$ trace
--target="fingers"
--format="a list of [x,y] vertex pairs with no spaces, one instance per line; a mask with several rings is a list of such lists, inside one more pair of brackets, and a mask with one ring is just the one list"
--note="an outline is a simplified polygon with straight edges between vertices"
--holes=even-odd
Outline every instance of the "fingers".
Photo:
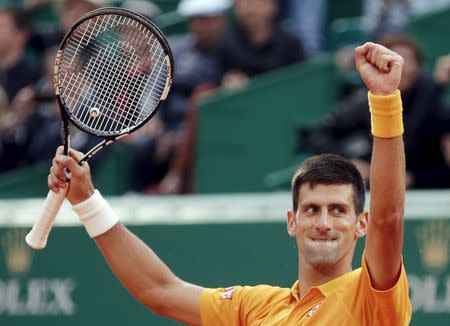
[[56,151],[56,155],[63,155],[64,151],[64,147],[63,146],[59,146]]
[[74,158],[69,156],[63,155],[56,155],[54,159],[57,166],[62,168],[58,170],[58,174],[61,173],[65,176],[65,174],[64,169],[68,169],[73,175],[77,175],[82,168]]
[[51,172],[48,176],[48,182],[49,190],[50,188],[53,192],[58,193],[60,189],[63,189],[67,187],[67,183],[64,181],[62,181],[57,177],[53,174]]
[[365,57],[369,49],[369,48],[372,43],[368,42],[366,42],[366,43],[362,45],[355,48],[355,55],[358,57]]
[[69,156],[71,157],[78,162],[82,160],[84,156],[85,155],[81,152],[74,149],[70,149],[69,152]]
[[[72,148],[69,151],[69,156],[73,158],[74,160],[78,162],[82,160],[84,158],[84,154],[83,153]],[[63,146],[59,146],[56,151],[55,156],[55,157],[59,155],[64,155],[64,148]]]
[[50,169],[50,174],[54,175],[55,177],[61,181],[66,182],[67,180],[67,178],[64,171],[65,167],[65,165],[59,160],[57,158],[62,156],[64,155],[56,155],[54,159],[52,161],[52,166]]
[[68,179],[66,171],[70,171],[72,175],[78,176],[82,174],[85,167],[80,166],[77,162],[85,156],[81,152],[71,149],[68,156],[64,155],[64,146],[59,146],[56,151],[55,157],[54,157],[48,178],[48,187],[58,194],[59,189],[67,187],[70,180]]
[[367,62],[366,56],[369,49],[368,43],[365,43],[364,45],[356,47],[354,53],[355,51],[355,64],[358,71],[360,71],[362,66],[368,63]]
[[377,67],[382,71],[387,73],[391,71],[391,69],[401,69],[401,67],[403,63],[403,58],[400,56],[396,54],[381,54],[377,62]]
[[68,180],[66,175],[64,171],[67,165],[65,161],[60,158],[68,157],[63,155],[56,155],[52,162],[52,165],[50,169],[50,173],[48,176],[48,187],[56,193],[58,193],[60,188],[66,188],[68,185]]
[[356,64],[358,69],[364,64],[369,63],[374,66],[380,71],[388,73],[390,70],[391,66],[396,65],[403,64],[403,58],[396,53],[381,45],[370,42],[368,42],[363,45],[356,48],[355,53]]

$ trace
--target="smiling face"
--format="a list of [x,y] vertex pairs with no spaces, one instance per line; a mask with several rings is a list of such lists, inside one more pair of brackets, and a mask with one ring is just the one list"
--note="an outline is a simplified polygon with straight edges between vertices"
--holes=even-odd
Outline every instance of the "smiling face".
[[335,268],[339,270],[350,267],[357,238],[364,236],[367,214],[362,212],[358,217],[355,210],[354,195],[354,187],[350,184],[317,184],[313,186],[309,183],[304,183],[299,190],[297,211],[288,211],[288,233],[296,239],[298,245],[300,266],[307,266],[317,270],[325,271]]

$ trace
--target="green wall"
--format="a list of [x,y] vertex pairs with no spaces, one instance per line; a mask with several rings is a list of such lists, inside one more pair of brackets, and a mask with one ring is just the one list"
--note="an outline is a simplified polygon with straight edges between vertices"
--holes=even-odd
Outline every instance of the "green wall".
[[[25,230],[19,228],[1,227],[0,232],[1,249],[0,254],[0,325],[17,326],[28,325],[43,326],[108,325],[112,326],[127,325],[178,325],[176,323],[154,315],[139,304],[131,297],[109,270],[94,245],[81,227],[57,227],[52,234],[47,249],[40,252],[32,252],[24,245],[23,238]],[[295,242],[287,236],[285,224],[281,221],[264,223],[231,223],[183,225],[143,225],[130,228],[143,238],[172,269],[182,278],[201,285],[213,287],[230,285],[267,283],[289,287],[295,280],[297,267]],[[446,219],[415,219],[406,221],[405,234],[404,260],[412,288],[411,295],[415,310],[412,325],[450,325],[450,270],[448,266],[450,233],[450,221]],[[358,267],[363,243],[359,243],[354,266]]]
[[218,92],[201,104],[199,111],[195,153],[195,190],[199,193],[261,192],[270,190],[264,184],[265,175],[291,165],[296,157],[296,130],[316,124],[330,109],[335,98],[337,78],[332,57],[324,54],[306,62],[281,69],[254,79],[243,89],[234,92],[226,91]]

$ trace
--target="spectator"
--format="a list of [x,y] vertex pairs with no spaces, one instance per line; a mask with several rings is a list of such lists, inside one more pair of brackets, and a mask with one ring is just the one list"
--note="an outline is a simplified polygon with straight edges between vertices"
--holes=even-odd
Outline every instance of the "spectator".
[[[441,135],[441,148],[446,165],[439,171],[434,171],[435,175],[440,176],[445,184],[450,188],[450,108],[447,104],[440,113],[438,117],[438,124],[436,127],[438,130],[438,134]],[[436,62],[436,66],[434,74],[434,78],[439,85],[444,85],[448,83],[450,79],[450,54],[438,58]]]
[[28,25],[30,17],[27,16],[25,11],[21,9],[11,8],[4,8],[0,10],[0,84],[5,90],[9,101],[12,101],[14,97],[22,88],[35,82],[39,77],[39,69],[26,61],[25,45],[28,39],[30,25]]
[[[405,141],[405,151],[408,158],[407,169],[407,186],[413,188],[438,188],[450,186],[440,175],[440,171],[445,171],[445,164],[440,142],[443,133],[435,126],[440,124],[439,116],[444,108],[443,92],[450,79],[450,73],[445,78],[433,80],[424,70],[422,66],[422,55],[419,45],[408,36],[404,34],[392,34],[381,39],[380,43],[403,56],[405,62],[402,77],[399,88],[402,93],[403,101],[405,132],[403,137]],[[364,121],[369,114],[367,110],[368,104],[366,91],[362,90],[356,90],[338,105],[336,109],[316,128],[307,134],[304,140],[305,149],[315,153],[331,152],[339,153],[353,160],[365,178],[368,179],[371,145],[371,139],[363,134],[369,130],[370,125]]]
[[28,115],[27,108],[24,104],[28,99],[30,95],[29,86],[36,82],[40,75],[39,67],[34,66],[27,62],[25,48],[29,34],[29,18],[24,10],[15,8],[4,8],[0,10],[0,86],[3,90],[5,94],[4,107],[0,123],[0,139],[3,149],[3,155],[0,161],[0,171],[5,171],[16,167],[20,162],[20,153],[22,149],[23,142],[21,130],[21,125]]
[[[172,37],[169,41],[173,54],[176,70],[170,94],[165,105],[145,128],[150,131],[147,135],[140,134],[137,138],[133,137],[131,144],[134,148],[135,158],[135,171],[140,171],[134,176],[133,189],[141,191],[179,192],[181,185],[181,170],[184,166],[184,162],[176,167],[170,165],[174,155],[180,147],[188,146],[184,142],[189,142],[192,128],[191,118],[186,118],[191,114],[188,109],[190,105],[190,98],[198,89],[207,85],[211,88],[216,87],[220,84],[221,72],[218,56],[218,49],[226,23],[226,13],[231,4],[229,0],[183,0],[179,3],[178,10],[179,14],[188,18],[189,35]],[[164,178],[162,185],[158,190],[156,186]],[[147,175],[143,176],[141,171],[150,171]]]
[[[54,66],[56,52],[57,48],[49,48],[44,55],[43,65],[45,74],[32,86],[27,87],[18,93],[16,102],[20,102],[17,111],[20,112],[20,122],[14,127],[17,134],[20,134],[20,151],[18,157],[18,166],[35,164],[44,161],[49,161],[55,148],[61,144],[61,125],[59,109],[55,99],[53,82]],[[76,127],[71,130],[71,146],[78,149],[82,149],[86,152],[100,141],[98,138],[87,134],[78,130]],[[90,166],[95,169],[108,150],[108,148],[94,157],[90,162]]]
[[221,58],[224,75],[222,84],[226,88],[236,88],[244,85],[248,78],[291,64],[302,61],[306,57],[302,45],[297,37],[293,34],[282,29],[278,24],[276,20],[279,8],[277,0],[235,0],[234,5],[234,10],[237,20],[237,25],[235,26],[226,33],[221,48]]
[[106,1],[84,0],[63,0],[59,1],[54,1],[54,5],[59,16],[61,28],[63,33],[67,32],[71,27],[81,16],[90,11],[99,8],[101,5],[104,6],[108,5]]
[[405,31],[410,18],[416,16],[433,12],[450,6],[450,0],[436,0],[432,1],[414,0],[365,0],[363,6],[364,7],[363,22],[364,27],[369,34],[371,39],[377,38],[387,33],[396,33]]
[[32,31],[28,46],[34,53],[39,58],[43,56],[47,49],[52,48],[60,43],[65,34],[75,22],[77,20],[84,14],[101,6],[107,6],[109,2],[98,0],[27,0],[24,4],[27,11],[32,15],[37,15],[41,11],[46,11],[51,10],[55,13],[59,20],[54,28],[42,28],[42,26],[36,26]]
[[327,13],[327,8],[328,4],[326,0],[285,0],[288,4],[288,15],[290,29],[298,36],[304,46],[304,50],[309,57],[317,54],[323,49],[324,34],[324,30]]

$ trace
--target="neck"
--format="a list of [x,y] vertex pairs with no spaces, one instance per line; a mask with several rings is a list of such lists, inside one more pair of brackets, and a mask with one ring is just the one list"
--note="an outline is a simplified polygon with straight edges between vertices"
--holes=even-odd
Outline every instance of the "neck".
[[12,49],[6,53],[1,54],[0,57],[0,68],[2,69],[6,69],[11,67],[19,61],[22,56],[22,51],[14,50],[16,49]]
[[219,41],[214,39],[210,39],[212,40],[204,40],[200,42],[198,41],[196,41],[195,46],[199,49],[205,51],[211,51],[217,49],[219,45]]
[[298,281],[299,279],[299,297],[302,298],[311,287],[319,286],[335,279],[343,275],[352,271],[351,262],[347,263],[341,262],[331,266],[321,267],[313,266],[305,262],[300,261],[299,266]]
[[268,25],[264,26],[258,26],[258,28],[248,29],[248,37],[251,43],[254,45],[258,46],[263,45],[269,40],[272,35],[273,31],[273,27],[271,25]]

